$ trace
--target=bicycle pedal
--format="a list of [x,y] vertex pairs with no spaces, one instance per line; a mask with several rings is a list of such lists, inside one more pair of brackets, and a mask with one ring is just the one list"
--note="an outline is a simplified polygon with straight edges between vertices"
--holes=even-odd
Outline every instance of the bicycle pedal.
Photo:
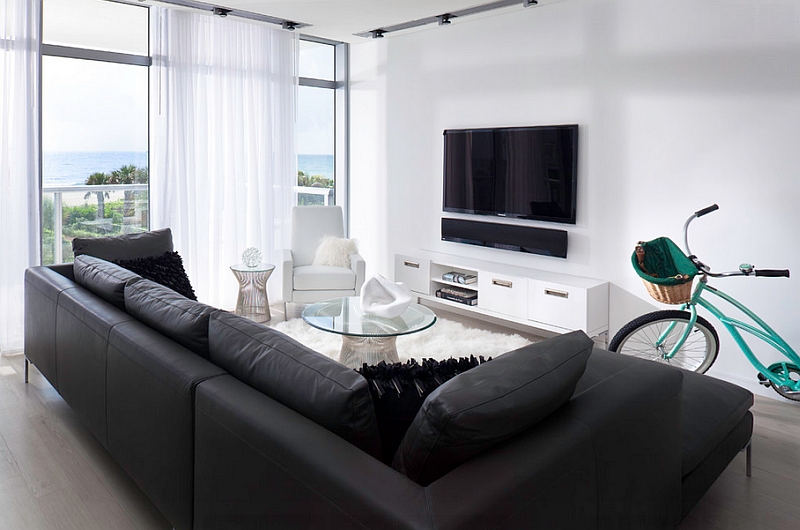
[[762,385],[766,387],[768,387],[772,386],[772,385],[771,381],[767,380],[759,380],[759,383]]

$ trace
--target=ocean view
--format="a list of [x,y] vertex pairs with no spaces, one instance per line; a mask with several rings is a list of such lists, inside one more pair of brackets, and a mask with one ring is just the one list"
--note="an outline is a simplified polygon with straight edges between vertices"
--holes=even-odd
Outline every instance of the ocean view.
[[[99,172],[108,173],[118,169],[124,165],[134,165],[141,168],[148,167],[148,157],[147,152],[44,152],[43,157],[43,186],[64,186],[84,184],[87,178],[93,173]],[[334,155],[309,155],[299,154],[298,159],[298,170],[311,176],[318,175],[328,178],[333,178],[334,170]]]
[[90,175],[97,172],[107,173],[116,170],[125,165],[134,165],[140,168],[146,168],[148,164],[147,152],[43,152],[43,186],[63,186],[83,184]]
[[306,155],[300,154],[298,157],[298,171],[303,171],[306,175],[313,176],[319,175],[328,178],[333,179],[334,175],[334,155]]

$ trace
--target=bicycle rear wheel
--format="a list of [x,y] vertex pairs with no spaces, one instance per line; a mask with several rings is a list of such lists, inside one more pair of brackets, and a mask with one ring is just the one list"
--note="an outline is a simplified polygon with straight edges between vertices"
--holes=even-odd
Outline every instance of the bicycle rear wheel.
[[[698,316],[693,328],[683,345],[673,357],[668,359],[664,357],[673,347],[686,328],[691,317],[690,312],[675,310],[665,310],[650,313],[633,320],[621,328],[612,340],[609,346],[610,351],[665,363],[699,373],[705,373],[715,361],[719,350],[719,339],[716,331],[707,320]],[[656,341],[673,321],[676,325],[660,346],[656,346]]]

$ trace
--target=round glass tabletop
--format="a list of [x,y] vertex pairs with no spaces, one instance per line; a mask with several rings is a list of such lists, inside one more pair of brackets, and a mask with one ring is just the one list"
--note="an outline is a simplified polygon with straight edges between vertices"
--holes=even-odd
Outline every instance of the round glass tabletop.
[[275,269],[275,265],[268,263],[260,263],[259,265],[252,267],[240,263],[230,266],[231,270],[239,272],[262,272],[271,271]]
[[436,315],[428,308],[416,303],[411,303],[407,309],[399,316],[394,318],[386,318],[367,313],[362,310],[359,297],[348,297],[328,300],[312,304],[306,307],[302,314],[302,318],[310,325],[321,330],[348,336],[365,337],[393,337],[418,332],[428,328],[436,322]]

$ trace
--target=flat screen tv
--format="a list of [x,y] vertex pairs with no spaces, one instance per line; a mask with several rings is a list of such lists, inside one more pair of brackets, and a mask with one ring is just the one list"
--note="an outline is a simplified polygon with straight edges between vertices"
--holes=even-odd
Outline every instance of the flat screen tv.
[[578,125],[561,125],[502,128],[444,130],[444,187],[443,210],[449,212],[489,215],[572,224],[576,223],[576,198]]

